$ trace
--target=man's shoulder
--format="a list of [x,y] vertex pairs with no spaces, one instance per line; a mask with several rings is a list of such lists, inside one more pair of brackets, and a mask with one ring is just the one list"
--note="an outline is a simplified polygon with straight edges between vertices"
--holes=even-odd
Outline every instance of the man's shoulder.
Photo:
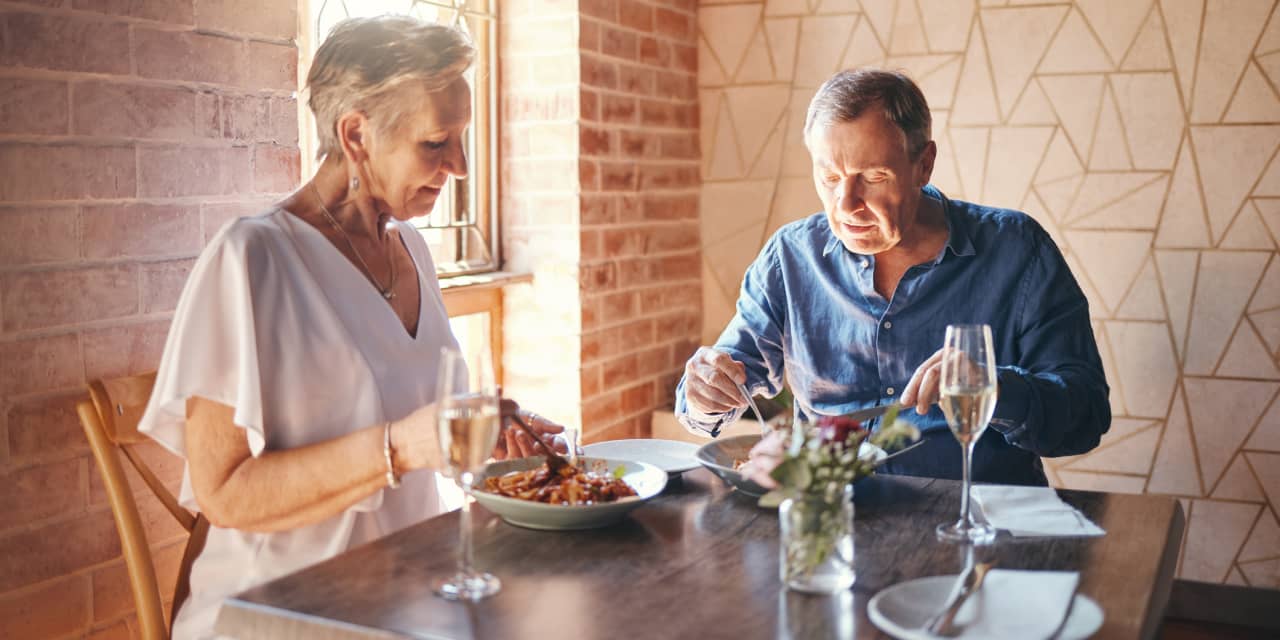
[[1023,211],[973,203],[957,200],[949,200],[951,220],[962,223],[967,230],[972,241],[977,245],[986,245],[996,243],[1007,248],[1009,243],[1024,242],[1030,247],[1039,244],[1048,234],[1036,219]]

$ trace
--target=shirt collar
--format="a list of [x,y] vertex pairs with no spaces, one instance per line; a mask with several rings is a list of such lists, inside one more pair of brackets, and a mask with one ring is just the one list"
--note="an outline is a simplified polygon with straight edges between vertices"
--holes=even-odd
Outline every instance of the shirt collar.
[[837,248],[843,246],[839,239],[831,229],[829,223],[826,226],[829,237],[822,253],[823,257],[827,256]]
[[937,188],[930,184],[923,189],[924,195],[940,201],[943,207],[945,217],[948,227],[948,240],[944,251],[940,253],[934,264],[940,263],[949,249],[952,254],[959,256],[975,255],[976,251],[968,221],[964,216],[960,215],[952,205],[951,201]]
[[[976,254],[976,249],[972,241],[971,232],[963,217],[957,214],[948,198],[939,190],[930,183],[922,189],[924,196],[932,198],[941,202],[943,207],[948,227],[948,240],[946,246],[955,256],[966,256]],[[825,257],[843,245],[828,224],[827,229],[830,236],[821,254]],[[934,263],[939,263],[945,255],[946,249],[939,254]]]

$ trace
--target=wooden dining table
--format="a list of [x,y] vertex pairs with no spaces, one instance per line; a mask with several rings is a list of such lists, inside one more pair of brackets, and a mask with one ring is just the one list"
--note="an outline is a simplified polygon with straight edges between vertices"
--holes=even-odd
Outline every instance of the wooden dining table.
[[[455,571],[459,521],[457,511],[435,517],[306,569],[246,591],[226,601],[217,622],[217,631],[244,640],[411,638],[522,639],[725,638],[886,638],[867,617],[868,600],[885,587],[923,576],[959,573],[970,547],[935,540],[934,526],[958,517],[960,482],[882,474],[856,484],[855,547],[856,582],[852,589],[828,597],[784,590],[778,576],[779,525],[776,510],[764,509],[699,468],[670,483],[665,491],[613,526],[585,531],[538,531],[511,526],[480,507],[475,507],[475,564],[502,579],[502,592],[478,603],[450,602],[432,594],[432,584]],[[1108,532],[1097,538],[1012,538],[1002,531],[996,542],[973,550],[1000,568],[1080,571],[1079,591],[1100,605],[1106,617],[1095,638],[1151,638],[1158,632],[1169,595],[1185,520],[1179,502],[1168,497],[1061,490],[1059,495]]]

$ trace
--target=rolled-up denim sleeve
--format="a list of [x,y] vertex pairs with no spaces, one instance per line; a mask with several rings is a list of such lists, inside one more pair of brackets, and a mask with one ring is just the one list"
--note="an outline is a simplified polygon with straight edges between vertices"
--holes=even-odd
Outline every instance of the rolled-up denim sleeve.
[[1043,231],[1036,228],[1037,250],[1021,284],[1018,329],[1019,362],[1001,366],[999,374],[999,399],[991,424],[1011,444],[1046,457],[1082,454],[1096,447],[1111,422],[1109,391],[1089,317],[1088,302],[1057,247]]
[[[745,386],[752,395],[776,396],[784,384],[784,362],[783,341],[786,313],[786,291],[780,263],[779,237],[775,235],[765,246],[745,274],[736,306],[736,313],[713,346],[744,365],[747,381]],[[675,391],[675,411],[677,418],[686,429],[696,433],[718,435],[720,427],[737,419],[745,410],[739,409],[721,414],[703,414],[689,405],[685,392],[686,380],[682,377]]]

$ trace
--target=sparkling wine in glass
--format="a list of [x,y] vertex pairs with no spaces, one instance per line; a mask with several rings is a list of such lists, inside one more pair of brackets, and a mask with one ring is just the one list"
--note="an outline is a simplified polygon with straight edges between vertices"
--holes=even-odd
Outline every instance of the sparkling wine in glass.
[[474,474],[482,468],[496,444],[501,425],[498,392],[488,359],[482,356],[469,365],[458,351],[446,347],[442,352],[439,368],[437,404],[438,410],[437,434],[447,467],[444,472],[458,484],[464,495],[460,516],[460,547],[457,573],[436,585],[436,593],[448,599],[476,601],[497,593],[501,587],[500,580],[491,574],[476,570],[474,566],[471,508]]
[[988,524],[975,521],[971,512],[971,464],[973,449],[992,417],[997,399],[997,375],[991,331],[989,325],[949,325],[946,330],[940,381],[940,404],[952,432],[961,445],[963,453],[961,511],[960,518],[956,523],[939,525],[935,531],[942,540],[980,543],[991,541],[995,536],[995,529]]

